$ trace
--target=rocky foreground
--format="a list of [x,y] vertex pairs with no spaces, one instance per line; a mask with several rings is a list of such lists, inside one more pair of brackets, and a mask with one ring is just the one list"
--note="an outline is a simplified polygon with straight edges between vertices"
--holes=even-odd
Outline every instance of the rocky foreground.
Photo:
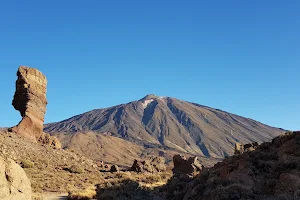
[[210,169],[204,171],[199,175],[192,179],[176,178],[171,179],[168,184],[162,188],[164,199],[185,200],[208,200],[212,199],[217,200],[248,199],[300,199],[300,132],[289,132],[282,136],[276,137],[270,142],[266,142],[260,145],[253,151],[246,152],[240,155],[236,155],[228,158],[223,161],[218,163]]

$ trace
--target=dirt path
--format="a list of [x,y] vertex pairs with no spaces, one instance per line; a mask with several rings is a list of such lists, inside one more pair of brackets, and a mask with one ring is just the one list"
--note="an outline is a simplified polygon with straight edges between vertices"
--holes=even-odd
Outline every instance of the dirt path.
[[68,194],[66,193],[61,193],[63,194],[59,193],[43,193],[42,195],[42,199],[45,200],[67,200],[67,198]]

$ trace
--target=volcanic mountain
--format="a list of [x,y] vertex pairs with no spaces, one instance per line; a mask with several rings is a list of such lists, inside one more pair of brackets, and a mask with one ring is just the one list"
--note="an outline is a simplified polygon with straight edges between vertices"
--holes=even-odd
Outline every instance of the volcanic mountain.
[[173,154],[178,153],[196,155],[205,158],[223,158],[229,155],[233,154],[233,147],[236,142],[246,143],[253,142],[261,142],[268,141],[284,132],[284,130],[268,126],[257,121],[205,106],[169,97],[160,97],[153,95],[148,95],[139,100],[115,106],[109,108],[97,109],[75,116],[63,121],[54,123],[46,124],[44,131],[56,136],[62,141],[64,148],[72,148],[94,158],[102,158],[119,155],[114,161],[131,160],[136,156],[156,150],[161,155],[172,152]]

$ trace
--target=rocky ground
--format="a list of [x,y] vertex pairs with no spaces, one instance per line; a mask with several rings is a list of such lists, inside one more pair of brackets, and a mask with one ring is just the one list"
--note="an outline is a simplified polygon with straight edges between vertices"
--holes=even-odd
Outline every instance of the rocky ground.
[[202,200],[207,200],[211,199],[218,200],[249,199],[293,199],[297,200],[300,199],[300,132],[289,132],[282,136],[277,137],[270,142],[263,143],[256,150],[227,158],[223,161],[216,164],[213,168],[204,171],[198,176],[193,179],[179,178],[172,178],[162,189],[164,198],[177,200],[181,199]]
[[158,200],[169,199],[175,200],[180,199],[202,200],[214,199],[218,200],[235,199],[300,199],[300,132],[290,132],[284,135],[274,138],[271,142],[267,142],[260,145],[254,150],[246,152],[242,154],[229,157],[218,163],[211,168],[200,168],[200,174],[193,178],[189,178],[186,176],[172,176],[171,171],[156,173],[138,173],[126,170],[113,173],[109,172],[109,168],[100,167],[98,163],[81,155],[74,153],[69,150],[57,149],[30,142],[21,137],[16,134],[5,131],[1,131],[0,136],[0,156],[5,159],[10,158],[17,162],[23,168],[31,182],[34,199],[38,200],[45,199],[45,194],[51,194],[48,199],[52,199],[60,193],[64,193],[69,192],[73,199],[77,199],[82,196],[89,197],[95,197],[98,199],[112,199],[121,200],[139,199],[150,200],[154,199]]
[[123,171],[113,173],[109,172],[110,168],[107,168],[99,166],[99,163],[67,150],[59,149],[55,149],[48,146],[30,142],[19,135],[2,130],[0,133],[0,155],[4,158],[10,158],[18,163],[23,168],[31,182],[33,197],[38,200],[41,199],[46,199],[42,196],[51,193],[56,195],[59,193],[64,193],[69,192],[75,194],[82,193],[84,194],[91,191],[95,193],[95,185],[100,185],[104,188],[110,185],[115,185],[120,183],[125,180],[131,180],[136,182],[146,188],[151,188],[164,185],[171,176],[171,172],[158,173],[154,174],[139,174],[135,172]]

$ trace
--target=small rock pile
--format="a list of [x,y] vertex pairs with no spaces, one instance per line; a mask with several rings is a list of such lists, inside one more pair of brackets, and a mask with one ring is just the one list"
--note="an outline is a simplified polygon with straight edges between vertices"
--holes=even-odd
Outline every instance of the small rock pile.
[[165,160],[163,157],[155,157],[150,160],[146,160],[142,161],[134,160],[134,162],[130,170],[133,171],[141,173],[146,172],[150,173],[154,173],[166,171]]
[[188,159],[187,159],[183,156],[179,155],[175,155],[173,158],[174,167],[172,170],[174,175],[177,176],[185,175],[186,176],[194,176],[198,174],[202,171],[204,167],[199,161],[197,157],[191,157]]

